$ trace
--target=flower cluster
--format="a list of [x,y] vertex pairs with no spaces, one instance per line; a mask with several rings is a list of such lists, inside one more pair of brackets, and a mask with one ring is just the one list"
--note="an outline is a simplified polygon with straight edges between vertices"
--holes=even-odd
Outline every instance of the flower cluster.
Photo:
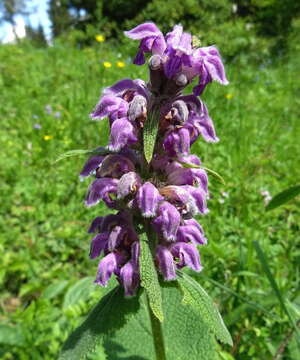
[[[187,266],[196,271],[200,271],[202,267],[197,246],[206,244],[206,239],[202,228],[193,217],[198,214],[203,215],[208,212],[206,201],[208,197],[208,178],[199,158],[190,154],[190,146],[201,136],[208,142],[218,141],[211,118],[204,103],[197,97],[211,80],[216,80],[223,84],[228,84],[218,50],[213,46],[202,48],[193,48],[191,35],[183,32],[181,25],[176,25],[173,30],[164,37],[154,23],[144,23],[125,33],[130,38],[140,40],[139,50],[133,63],[140,65],[145,62],[144,53],[150,53],[149,66],[149,81],[125,79],[104,90],[99,101],[91,115],[93,119],[109,118],[110,134],[109,143],[106,148],[99,148],[98,155],[92,156],[83,167],[81,176],[88,176],[94,173],[96,178],[89,187],[85,202],[87,206],[96,205],[100,200],[104,201],[108,208],[117,210],[117,213],[97,218],[91,224],[89,232],[95,234],[91,244],[90,257],[95,258],[104,255],[99,263],[96,283],[105,286],[112,274],[116,274],[118,280],[124,287],[126,296],[133,296],[140,283],[139,269],[140,240],[138,235],[146,230],[155,235],[155,242],[152,246],[155,252],[155,262],[158,270],[166,280],[176,279],[176,269]],[[152,158],[149,164],[144,155],[143,133],[146,122],[153,118],[157,119],[159,126]],[[193,90],[194,94],[182,95],[182,90],[198,75],[199,83]]]

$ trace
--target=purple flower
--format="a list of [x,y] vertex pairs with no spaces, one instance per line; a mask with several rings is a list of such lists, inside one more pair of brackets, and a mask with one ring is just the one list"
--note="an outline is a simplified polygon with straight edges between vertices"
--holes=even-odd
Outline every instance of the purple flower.
[[139,189],[137,193],[136,200],[139,208],[143,216],[147,218],[150,217],[154,217],[156,214],[156,212],[159,202],[163,200],[163,198],[160,194],[156,187],[150,182],[145,182]]
[[177,130],[171,131],[171,132],[167,134],[163,142],[163,147],[169,156],[186,155],[189,153],[190,149],[190,137],[188,129],[182,127]]
[[108,207],[113,208],[114,204],[114,200],[112,200],[111,196],[112,194],[116,194],[117,190],[117,188],[118,180],[109,178],[102,178],[94,181],[90,186],[85,202],[86,206],[92,206],[97,204],[102,198]]
[[194,219],[187,219],[189,220],[184,220],[184,225],[181,225],[178,229],[177,234],[177,238],[176,240],[180,242],[191,242],[196,245],[203,245],[207,243],[207,239],[206,239],[202,228],[198,222]]
[[171,253],[172,253],[174,257],[178,258],[177,268],[181,268],[187,266],[197,272],[202,270],[202,266],[200,262],[199,252],[198,252],[196,247],[192,244],[183,242],[176,242],[173,246],[172,244]]
[[131,160],[126,157],[127,156],[116,154],[106,155],[101,163],[101,165],[96,174],[97,177],[105,177],[120,178],[122,175],[135,170],[135,167]]
[[159,206],[157,211],[157,215],[152,222],[152,224],[158,233],[161,233],[164,239],[168,241],[175,241],[177,232],[180,222],[180,214],[175,206],[164,200]]
[[191,66],[192,42],[192,36],[188,33],[183,32],[183,29],[181,25],[175,25],[172,32],[168,33],[166,36],[167,45],[167,49],[166,54],[168,58],[165,64],[165,75],[169,78],[173,77],[176,74],[182,70],[183,65],[187,66]]
[[206,173],[205,170],[201,169],[185,168],[179,168],[174,171],[170,173],[169,172],[168,179],[169,184],[180,185],[201,185],[201,188],[206,192],[208,192],[208,178]]
[[136,40],[141,40],[140,43],[139,50],[133,62],[137,65],[141,65],[145,63],[144,53],[150,52],[149,53],[162,55],[166,47],[164,36],[154,23],[148,23],[139,25],[131,30],[123,32],[129,38]]
[[110,140],[108,147],[109,150],[117,152],[126,146],[130,145],[138,141],[138,138],[136,137],[135,130],[132,124],[125,118],[121,118],[114,121],[111,127]]
[[41,124],[37,123],[36,122],[33,126],[34,129],[40,130],[42,128]]
[[119,266],[123,263],[124,259],[121,255],[115,252],[112,252],[105,256],[99,263],[98,267],[98,271],[95,282],[96,283],[102,286],[107,286],[107,283],[113,273],[117,271]]
[[198,85],[193,88],[194,95],[201,95],[205,88],[207,84],[214,80],[221,84],[226,85],[229,83],[226,77],[224,68],[219,52],[215,46],[208,46],[210,47],[205,47],[194,50],[193,55],[194,60],[195,58],[195,67],[199,75],[199,81]]
[[167,247],[160,245],[158,247],[157,245],[156,256],[156,260],[158,264],[158,267],[160,271],[163,275],[165,280],[170,281],[170,280],[174,280],[176,277],[176,269],[172,253],[171,252]]
[[101,233],[96,235],[92,240],[90,250],[90,258],[93,259],[99,256],[100,256],[101,252],[105,250],[107,246],[109,235],[108,231],[104,233]]
[[97,156],[93,156],[88,159],[80,173],[80,176],[85,177],[89,176],[90,174],[100,166],[102,162],[105,157],[104,156],[96,155]]
[[121,199],[125,197],[130,194],[132,194],[137,191],[137,190],[141,185],[141,179],[139,175],[134,172],[126,172],[120,179],[117,189],[117,195],[118,199]]

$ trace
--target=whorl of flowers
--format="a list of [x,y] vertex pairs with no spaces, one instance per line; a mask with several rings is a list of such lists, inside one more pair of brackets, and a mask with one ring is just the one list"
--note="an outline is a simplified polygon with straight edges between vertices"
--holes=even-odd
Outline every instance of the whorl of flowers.
[[[92,259],[103,256],[99,263],[96,283],[105,286],[113,273],[124,287],[126,296],[133,296],[140,283],[139,269],[140,240],[138,234],[146,229],[157,235],[154,245],[156,267],[166,281],[176,279],[176,269],[187,266],[196,271],[202,270],[197,245],[206,245],[206,239],[202,228],[193,217],[198,214],[205,215],[208,211],[206,201],[208,197],[208,178],[199,158],[190,154],[190,147],[201,135],[206,142],[218,142],[213,123],[206,106],[197,96],[201,94],[208,83],[215,80],[224,85],[228,83],[218,50],[213,46],[198,48],[193,47],[191,34],[183,32],[182,25],[175,25],[172,31],[164,36],[154,23],[144,23],[125,33],[129,38],[140,40],[139,50],[134,60],[134,64],[141,65],[145,63],[145,53],[150,53],[149,66],[150,79],[148,84],[141,80],[124,79],[105,89],[91,116],[93,120],[108,117],[110,125],[110,136],[105,155],[92,156],[84,166],[80,176],[88,176],[94,172],[96,178],[89,187],[85,202],[87,206],[95,205],[102,200],[111,209],[116,209],[117,213],[94,219],[88,232],[96,234],[91,242],[90,255]],[[151,161],[148,163],[144,154],[143,132],[147,121],[155,116],[159,118],[158,132]],[[193,88],[193,94],[182,96],[182,91],[195,77],[199,77],[198,85]]]

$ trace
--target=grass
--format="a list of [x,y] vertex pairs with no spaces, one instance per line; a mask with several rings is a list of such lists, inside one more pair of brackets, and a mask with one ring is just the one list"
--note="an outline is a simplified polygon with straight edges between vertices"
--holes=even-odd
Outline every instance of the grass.
[[[98,262],[88,260],[89,240],[86,230],[92,218],[107,212],[103,205],[88,209],[84,207],[83,200],[89,181],[80,182],[78,176],[85,157],[69,158],[54,164],[54,160],[61,154],[71,149],[90,149],[106,144],[108,133],[107,122],[92,122],[88,116],[98,99],[101,88],[109,85],[123,77],[146,78],[147,74],[144,69],[130,65],[126,49],[115,50],[103,45],[82,50],[60,45],[42,50],[12,45],[0,47],[0,83],[2,105],[0,139],[3,148],[0,163],[1,189],[0,237],[1,263],[0,342],[4,344],[0,351],[0,357],[4,359],[55,359],[62,343],[71,329],[77,324],[103,292],[101,288],[94,288],[92,281]],[[252,241],[257,241],[264,252],[283,299],[295,322],[300,318],[299,264],[300,260],[299,235],[300,214],[299,199],[273,211],[266,212],[261,190],[268,190],[272,195],[299,182],[300,135],[299,112],[300,100],[299,57],[295,56],[251,65],[245,56],[226,66],[230,85],[225,88],[213,83],[203,96],[214,122],[221,141],[217,144],[208,144],[199,139],[192,150],[202,158],[205,166],[218,172],[225,180],[225,186],[211,178],[210,214],[199,220],[206,231],[209,243],[201,252],[204,271],[197,278],[217,302],[233,337],[235,347],[223,349],[222,358],[244,360],[273,359],[292,328],[289,318],[283,312],[256,254]],[[293,335],[281,358],[295,360],[300,356]],[[127,64],[123,69],[116,66],[120,59]],[[53,109],[49,115],[45,109],[48,104]],[[103,61],[112,63],[111,67],[104,67]]]

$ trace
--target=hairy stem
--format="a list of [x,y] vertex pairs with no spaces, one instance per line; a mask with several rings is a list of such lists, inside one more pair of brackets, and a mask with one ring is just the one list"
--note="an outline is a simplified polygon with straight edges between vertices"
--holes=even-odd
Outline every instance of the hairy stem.
[[152,333],[153,340],[155,351],[156,356],[156,360],[166,360],[165,348],[164,344],[164,340],[161,323],[153,313],[150,307],[150,306],[147,295],[146,294],[147,301],[147,305],[150,318]]

